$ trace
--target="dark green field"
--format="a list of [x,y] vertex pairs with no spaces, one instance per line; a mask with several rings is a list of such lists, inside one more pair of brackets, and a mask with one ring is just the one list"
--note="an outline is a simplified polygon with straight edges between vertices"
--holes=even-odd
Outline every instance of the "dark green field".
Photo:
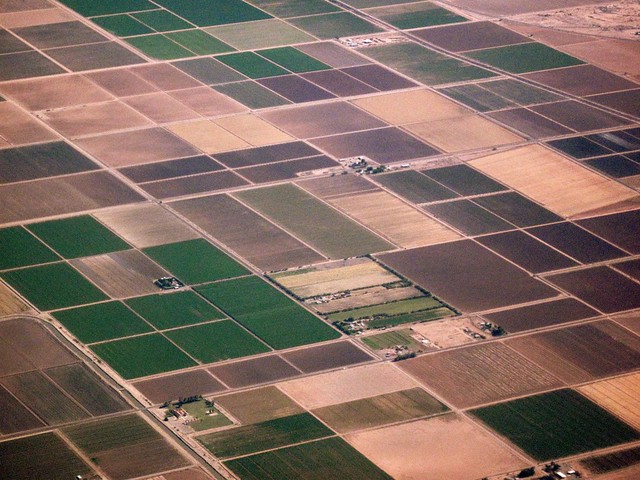
[[96,2],[93,0],[61,0],[62,3],[81,14],[87,17],[136,11],[154,9],[158,7],[146,0],[111,0],[108,2]]
[[252,109],[257,109],[283,105],[292,103],[271,91],[252,81],[231,83],[214,87],[218,91],[228,96]]
[[466,56],[480,61],[512,73],[523,73],[582,64],[583,62],[576,58],[568,55],[539,43],[528,43],[474,51],[465,54]]
[[153,58],[161,60],[171,60],[195,56],[195,54],[161,34],[149,35],[126,38],[127,42],[147,55]]
[[329,479],[352,480],[392,480],[392,478],[343,440],[339,438],[331,438],[277,450],[229,461],[224,464],[244,480],[324,480]]
[[266,352],[270,349],[231,320],[225,320],[217,322],[164,332],[168,337],[193,357],[203,363],[208,363]]
[[215,58],[228,66],[251,78],[262,78],[289,74],[290,72],[252,52],[237,53],[218,56]]
[[339,333],[258,277],[253,276],[226,282],[221,282],[197,288],[199,292],[271,346],[277,349],[285,348],[338,338]]
[[186,2],[183,0],[157,0],[156,3],[174,12],[181,17],[191,22],[200,27],[250,21],[271,18],[271,16],[240,0],[190,0]]
[[448,10],[434,5],[430,3],[424,2],[425,3],[409,4],[376,8],[366,10],[367,13],[400,29],[409,29],[463,22],[467,21],[467,19]]
[[233,51],[234,49],[225,43],[200,30],[185,30],[187,31],[175,32],[166,34],[166,37],[198,55],[210,55]]
[[128,36],[148,34],[153,33],[153,30],[129,15],[115,15],[111,16],[100,17],[92,19],[94,23],[108,31],[118,36],[124,37]]
[[224,314],[190,290],[185,290],[177,292],[152,295],[128,299],[125,303],[159,330],[196,324],[211,320],[224,318]]
[[289,22],[301,29],[308,32],[321,39],[328,39],[340,37],[362,35],[384,31],[375,25],[356,16],[348,12],[341,11],[341,12],[301,17],[289,20]]
[[92,469],[87,465],[53,432],[27,437],[0,443],[0,478],[9,480],[27,480],[34,479],[63,480],[74,479],[78,474],[86,478],[93,473]]
[[97,255],[132,248],[127,243],[89,215],[28,225],[28,229],[36,235],[52,248],[65,258],[74,258]]
[[152,247],[144,249],[144,253],[170,271],[185,283],[194,284],[235,277],[250,273],[246,269],[222,251],[203,239],[196,239]]
[[507,438],[534,458],[540,461],[564,457],[633,441],[640,439],[640,433],[608,412],[575,391],[566,389],[520,399],[474,410],[472,413],[492,428]]
[[1,277],[42,311],[58,309],[96,302],[108,299],[108,297],[85,279],[82,275],[65,263],[56,263],[42,266],[26,268],[3,273]]
[[199,441],[218,458],[227,458],[239,456],[310,440],[333,435],[333,432],[308,413],[279,418],[259,423],[226,430],[198,437]]
[[113,302],[103,303],[56,312],[52,315],[58,320],[77,338],[85,344],[124,337],[152,331],[153,330],[149,325],[119,302]]
[[22,227],[11,227],[0,229],[0,270],[20,267],[57,261],[61,259],[55,253]]
[[153,334],[93,345],[91,349],[125,379],[130,379],[194,366],[197,364],[160,334]]
[[295,73],[301,73],[322,70],[331,69],[331,67],[319,61],[292,47],[288,46],[284,47],[258,51],[258,54],[287,69]]

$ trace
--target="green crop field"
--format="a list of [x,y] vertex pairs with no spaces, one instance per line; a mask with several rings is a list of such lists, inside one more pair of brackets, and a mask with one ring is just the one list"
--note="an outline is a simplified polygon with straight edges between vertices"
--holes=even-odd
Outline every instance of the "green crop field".
[[291,102],[271,91],[252,81],[231,83],[214,87],[218,91],[228,96],[252,109],[257,109],[283,105],[287,104]]
[[341,433],[350,432],[362,429],[444,413],[450,409],[444,405],[420,388],[415,388],[325,407],[313,411],[313,413],[330,426]]
[[258,55],[252,52],[237,53],[217,56],[216,59],[243,74],[251,78],[262,78],[289,74],[290,72]]
[[203,363],[208,363],[266,352],[270,349],[231,320],[222,321],[173,330],[165,332],[166,336],[186,351],[194,358]]
[[74,258],[97,255],[132,248],[127,243],[89,215],[28,225],[27,228],[65,258]]
[[185,290],[172,293],[166,293],[128,299],[124,302],[136,312],[159,330],[196,324],[211,320],[224,318],[224,314],[203,299],[191,290]]
[[156,0],[156,3],[172,11],[181,17],[191,22],[200,27],[265,19],[272,17],[264,12],[241,0],[191,0],[187,2],[183,0]]
[[[190,414],[190,415],[198,420],[188,425],[196,432],[216,428],[232,425],[232,422],[222,413],[215,408],[206,407],[205,400],[199,400],[199,401],[187,403],[182,405],[182,408]],[[208,414],[207,411],[213,411],[213,414]]]
[[229,461],[224,464],[244,480],[281,480],[285,479],[308,480],[324,480],[329,479],[354,480],[392,480],[392,478],[343,440],[339,438],[329,438],[313,442],[294,446]]
[[412,332],[408,329],[400,329],[402,330],[397,330],[369,336],[361,337],[361,341],[366,345],[374,350],[381,350],[393,347],[399,345],[407,345],[412,350],[419,349],[422,345],[414,339],[411,335]]
[[355,319],[378,316],[379,315],[392,316],[410,313],[428,309],[438,308],[444,305],[435,298],[427,296],[403,300],[365,307],[343,311],[331,314],[327,318],[331,321],[340,321],[351,317]]
[[196,363],[160,334],[147,335],[97,344],[90,346],[92,350],[124,378],[129,379],[195,366]]
[[88,281],[79,273],[66,263],[55,263],[47,265],[20,269],[3,273],[1,277],[38,308],[43,311],[58,309],[107,300],[108,297]]
[[197,438],[206,448],[220,458],[227,458],[245,455],[261,451],[333,435],[333,432],[308,413],[301,414],[269,420],[261,423],[239,427],[201,436]]
[[0,478],[14,480],[45,479],[72,479],[79,475],[88,479],[94,471],[81,460],[66,444],[63,440],[53,433],[49,433],[21,438],[0,443]]
[[61,3],[76,11],[82,15],[87,17],[137,11],[155,9],[158,7],[146,0],[111,0],[108,2],[96,2],[93,0],[61,0]]
[[0,270],[53,262],[61,259],[50,249],[22,227],[11,227],[0,229]]
[[132,17],[148,26],[157,32],[163,32],[193,28],[193,25],[185,21],[166,10],[154,10],[131,14]]
[[367,322],[367,326],[371,329],[375,328],[390,327],[409,323],[431,321],[455,314],[455,312],[446,307],[431,309],[417,312],[387,317],[380,317]]
[[156,59],[163,60],[170,60],[190,57],[195,56],[195,54],[161,34],[154,34],[127,38],[126,42],[143,52],[144,54]]
[[117,15],[94,18],[92,21],[102,28],[118,36],[122,37],[147,34],[153,33],[153,30],[137,20],[130,16],[125,14],[126,15]]
[[356,16],[351,13],[342,11],[341,12],[301,17],[289,20],[290,23],[322,39],[327,39],[350,36],[362,35],[384,31],[375,25]]
[[277,17],[284,18],[340,11],[338,7],[334,6],[323,0],[307,0],[303,1],[295,0],[251,0],[251,3]]
[[114,301],[55,312],[53,316],[59,321],[77,338],[85,344],[119,338],[137,334],[149,332],[153,330],[149,325],[119,302]]
[[340,213],[299,188],[289,184],[243,191],[235,195],[260,212],[283,226],[301,239],[317,248],[332,258],[343,258],[392,249],[392,245]]
[[408,29],[464,22],[469,20],[448,10],[426,2],[422,3],[376,8],[366,10],[367,13],[388,23],[400,29]]
[[177,43],[198,55],[211,55],[233,51],[234,49],[225,43],[200,30],[187,30],[185,31],[168,33],[164,36]]
[[274,348],[279,349],[338,338],[339,333],[277,290],[259,278],[254,276],[199,287],[197,291],[207,298],[240,323]]
[[539,461],[564,457],[620,444],[640,439],[640,433],[574,390],[565,389],[480,408],[472,411],[474,415]]
[[512,73],[522,73],[583,64],[581,60],[539,43],[528,43],[474,51],[465,54],[466,56],[480,61]]
[[203,239],[195,239],[152,247],[144,249],[144,253],[170,271],[185,283],[194,284],[235,277],[250,273],[246,269],[222,251]]
[[331,69],[331,67],[292,47],[284,47],[258,51],[258,54],[287,69],[295,73],[301,73],[313,71]]

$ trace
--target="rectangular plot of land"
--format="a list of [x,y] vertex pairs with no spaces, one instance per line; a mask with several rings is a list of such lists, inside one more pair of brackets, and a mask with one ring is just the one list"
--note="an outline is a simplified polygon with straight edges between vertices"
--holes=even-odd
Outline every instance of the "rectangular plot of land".
[[602,407],[611,412],[635,428],[640,430],[640,404],[638,395],[640,392],[640,374],[633,374],[628,376],[593,383],[579,388],[578,391]]
[[434,201],[445,200],[457,197],[457,193],[415,170],[407,170],[388,174],[375,176],[375,181],[390,190],[414,203],[424,203]]
[[483,194],[505,190],[507,188],[494,180],[464,164],[446,167],[430,169],[420,172],[430,178],[463,196]]
[[399,252],[380,255],[380,260],[394,269],[430,291],[451,305],[465,311],[477,311],[526,302],[556,296],[557,292],[471,240],[464,240]]
[[16,145],[45,141],[50,141],[58,139],[58,135],[43,126],[40,122],[36,120],[30,115],[26,113],[10,102],[3,101],[0,105],[0,133],[5,141],[11,144]]
[[391,245],[338,212],[300,189],[292,185],[283,185],[279,186],[244,191],[236,194],[240,199],[293,233],[333,258],[341,258],[389,249]]
[[464,17],[456,14],[448,10],[435,5],[429,2],[419,2],[413,4],[401,5],[376,8],[367,10],[368,13],[398,28],[405,29],[424,27],[463,22],[468,20]]
[[345,194],[350,194],[358,192],[378,190],[380,189],[362,176],[354,175],[335,175],[337,176],[322,177],[296,182],[296,184],[302,187],[309,192],[323,199],[338,197]]
[[640,209],[612,215],[601,216],[578,221],[579,225],[632,253],[640,253]]
[[613,181],[592,172],[574,163],[547,149],[537,146],[528,146],[470,161],[472,166],[510,186],[554,212],[569,217],[585,213],[591,210],[601,209],[638,196],[634,191]]
[[159,199],[165,199],[184,196],[198,193],[211,192],[230,189],[248,184],[248,182],[231,171],[221,171],[154,182],[150,182],[142,185],[141,187],[150,194]]
[[0,81],[5,81],[52,75],[65,73],[65,70],[36,51],[28,51],[24,52],[7,54],[0,56]]
[[294,138],[253,114],[230,116],[215,120],[216,124],[241,138],[253,146],[260,146],[290,141],[294,140]]
[[298,49],[335,68],[341,68],[366,64],[371,63],[367,58],[357,53],[353,50],[348,49],[333,41],[320,42],[304,44],[297,47]]
[[254,22],[237,24],[208,28],[205,31],[219,39],[240,50],[248,50],[313,41],[314,38],[284,22],[278,19],[270,19]]
[[0,269],[7,269],[58,261],[60,257],[39,240],[22,227],[7,227],[0,230],[0,245],[1,243]]
[[490,195],[474,198],[473,202],[480,205],[498,216],[519,227],[525,227],[560,221],[563,218],[555,214],[523,196],[515,192],[507,192],[502,194]]
[[303,142],[298,141],[276,145],[252,148],[230,152],[217,154],[214,158],[230,168],[237,168],[255,166],[266,163],[276,162],[320,155],[322,153]]
[[448,408],[420,388],[415,388],[335,405],[314,410],[313,413],[341,434],[392,423],[430,416],[445,412]]
[[507,341],[508,345],[534,361],[567,383],[577,383],[622,373],[637,368],[640,364],[640,339],[636,336],[611,321],[601,321],[537,334]]
[[127,250],[126,251],[73,260],[72,264],[89,279],[113,298],[119,298],[154,293],[159,289],[152,283],[157,279],[167,275],[167,271],[154,263],[137,250]]
[[250,360],[228,363],[219,366],[211,367],[209,371],[232,388],[240,388],[259,384],[272,382],[299,375],[301,372],[290,364],[277,355],[274,355]]
[[469,347],[463,349],[418,357],[401,363],[401,368],[414,376],[449,402],[461,408],[505,399],[518,395],[530,394],[562,385],[560,381],[523,356],[517,354],[502,343],[493,343]]
[[214,89],[230,97],[251,109],[260,109],[284,105],[291,103],[291,102],[254,81],[244,81],[215,86]]
[[124,102],[156,123],[166,123],[170,122],[194,119],[200,117],[197,113],[164,92],[155,92],[149,94],[141,95],[127,98]]
[[367,84],[356,79],[339,70],[322,70],[301,75],[306,79],[339,97],[346,97],[371,93],[375,93],[376,89]]
[[3,316],[13,314],[22,313],[28,310],[27,305],[3,283],[0,282],[0,316]]
[[295,178],[303,176],[304,172],[309,172],[325,170],[341,166],[338,163],[326,156],[320,156],[282,162],[274,164],[246,168],[238,170],[236,172],[254,183],[264,183]]
[[572,130],[525,108],[514,108],[516,109],[504,110],[492,113],[489,116],[505,125],[509,126],[534,139],[557,136],[572,133]]
[[195,370],[187,372],[164,376],[157,378],[132,383],[133,386],[152,402],[158,404],[167,401],[172,401],[196,395],[204,395],[223,391],[227,388],[204,370]]
[[[12,395],[4,387],[0,387],[0,401],[2,403],[5,414],[0,419],[0,433],[4,435],[15,433],[45,426],[45,423],[37,417]],[[0,472],[2,468],[0,465]]]
[[422,208],[444,222],[452,226],[467,235],[477,235],[513,229],[514,226],[497,217],[488,211],[468,200],[458,200],[454,201],[425,206]]
[[559,123],[579,132],[608,128],[626,125],[631,121],[618,116],[576,101],[564,101],[531,107],[532,110]]
[[368,34],[382,31],[380,28],[348,12],[337,12],[296,18],[288,21],[294,25],[312,34],[321,39],[328,39],[349,36]]
[[332,93],[312,83],[297,75],[283,75],[277,77],[267,78],[258,80],[259,83],[294,103],[302,103],[328,99],[336,97]]
[[529,74],[524,77],[543,84],[575,95],[582,96],[637,88],[637,84],[592,65],[583,65],[573,67],[557,69]]
[[297,404],[274,386],[266,387],[230,394],[215,398],[215,402],[221,405],[225,410],[230,412],[233,416],[243,424],[250,424],[262,422],[269,420],[303,413],[304,409]]
[[582,64],[582,61],[574,57],[568,55],[539,43],[531,42],[514,45],[475,51],[466,53],[465,55],[472,58],[507,71],[511,73],[523,73]]
[[[197,199],[174,202],[171,206],[208,233],[214,236],[251,263],[264,270],[277,270],[294,266],[310,264],[323,260],[321,255],[259,215],[227,195],[216,195]],[[216,212],[215,216],[210,212]]]
[[176,124],[169,127],[172,132],[202,151],[209,154],[249,147],[248,143],[212,122],[204,120],[187,123]]
[[203,155],[198,156],[147,164],[120,169],[120,172],[136,183],[141,183],[167,179],[216,171],[223,169],[223,166],[213,160],[210,157]]
[[597,316],[598,312],[583,303],[571,298],[566,298],[560,300],[536,304],[534,305],[512,309],[490,314],[485,314],[484,317],[508,331],[513,333],[540,328]]
[[309,373],[352,365],[374,360],[371,356],[350,342],[345,341],[288,352],[281,356],[305,373]]
[[[640,437],[637,431],[573,390],[561,390],[516,400],[475,410],[473,414],[495,430],[506,437],[538,461],[562,457],[636,440]],[[540,428],[547,422],[553,422],[554,429]]]
[[453,52],[457,52],[530,42],[530,39],[513,31],[488,21],[474,22],[461,25],[444,26],[439,28],[421,30],[413,33],[417,36],[429,42]]
[[440,223],[428,217],[385,191],[380,192],[362,193],[330,200],[331,203],[368,227],[378,232],[398,245],[404,248],[408,248],[450,241],[460,238],[458,234]]

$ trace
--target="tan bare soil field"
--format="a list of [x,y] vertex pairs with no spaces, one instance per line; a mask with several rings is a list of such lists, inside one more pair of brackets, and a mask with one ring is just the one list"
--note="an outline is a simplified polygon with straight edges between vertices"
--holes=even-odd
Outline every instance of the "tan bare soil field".
[[168,94],[196,112],[204,116],[215,116],[236,113],[247,110],[244,106],[224,95],[208,87],[197,87],[186,89],[173,91]]
[[205,120],[191,122],[172,125],[168,129],[197,148],[206,153],[216,153],[231,150],[250,147],[251,145],[213,122]]
[[447,348],[472,343],[478,341],[464,331],[465,327],[476,334],[488,335],[477,327],[475,323],[482,320],[472,316],[473,317],[451,318],[412,325],[412,330],[426,338],[433,347],[440,348]]
[[194,469],[189,469],[181,470],[164,474],[159,476],[150,477],[146,480],[210,480],[212,477],[204,473],[202,470],[193,468]]
[[391,364],[386,363],[366,366],[337,371],[306,378],[285,382],[278,385],[281,390],[308,409],[313,409],[396,391],[413,388],[419,385]]
[[303,413],[304,409],[297,404],[274,386],[270,386],[252,390],[216,397],[215,402],[221,406],[240,422],[244,424],[257,423],[277,418]]
[[588,62],[612,71],[618,73],[633,75],[636,81],[640,80],[640,42],[611,39],[593,41],[562,47],[566,52]]
[[579,391],[601,406],[613,413],[635,428],[640,430],[640,373],[630,375],[594,383],[578,388]]
[[142,248],[164,244],[199,238],[197,233],[172,214],[158,205],[148,204],[142,204],[97,212],[95,217],[136,247]]
[[469,110],[437,93],[425,90],[414,90],[406,92],[391,93],[357,99],[352,102],[369,113],[373,114],[393,125],[399,125],[453,118],[469,114]]
[[303,188],[312,194],[324,199],[328,199],[357,192],[370,191],[380,191],[378,187],[361,176],[351,175],[338,175],[340,176],[322,177],[316,179],[301,181],[297,182],[297,185]]
[[437,221],[429,217],[390,194],[384,191],[365,193],[330,200],[331,203],[362,223],[373,229],[403,248],[410,248],[451,241],[460,238],[460,235]]
[[446,152],[454,152],[470,150],[493,147],[499,145],[515,143],[522,141],[521,137],[498,125],[479,116],[467,115],[462,117],[422,123],[405,126],[405,128],[423,140]]
[[70,263],[91,280],[100,288],[113,298],[121,298],[146,294],[157,293],[158,289],[154,284],[154,280],[167,275],[166,271],[153,262],[140,252],[136,250],[125,251],[73,260]]
[[470,162],[474,167],[508,185],[537,201],[547,208],[563,216],[572,217],[591,210],[600,209],[627,200],[638,198],[638,193],[616,182],[599,175],[541,146],[531,145],[477,159]]
[[506,399],[518,395],[529,394],[563,385],[560,381],[533,363],[501,343],[494,342],[427,355],[401,362],[399,366],[456,406],[463,408]]
[[311,304],[312,308],[322,314],[373,305],[423,296],[424,295],[421,291],[414,287],[392,288],[386,288],[382,286],[374,286],[351,292],[350,296],[329,301],[325,303],[315,304]]
[[449,414],[429,419],[348,435],[346,440],[397,480],[469,480],[500,472],[506,472],[519,469],[526,466],[525,461],[494,436],[467,420],[454,414]]
[[0,316],[8,315],[27,311],[29,309],[27,305],[4,284],[0,282]]
[[16,145],[57,139],[58,136],[22,110],[12,103],[3,101],[0,105],[0,135],[2,141],[6,141],[11,144]]
[[295,139],[262,119],[252,114],[241,115],[226,117],[214,120],[215,123],[254,146],[260,146],[289,141]]
[[297,271],[285,272],[272,276],[275,280],[286,288],[302,298],[356,289],[399,281],[398,277],[372,260],[363,258],[351,260],[333,262]]
[[614,320],[618,323],[622,325],[635,333],[640,335],[640,312],[633,312],[624,314],[614,317]]
[[0,23],[6,28],[16,28],[37,25],[41,25],[71,21],[75,19],[70,13],[59,8],[43,8],[32,11],[20,11],[4,13],[0,13]]

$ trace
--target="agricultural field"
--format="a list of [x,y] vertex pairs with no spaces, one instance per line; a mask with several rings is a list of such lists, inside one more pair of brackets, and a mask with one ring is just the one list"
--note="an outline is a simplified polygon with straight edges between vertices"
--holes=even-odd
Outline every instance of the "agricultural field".
[[238,388],[276,381],[299,375],[301,372],[278,355],[272,355],[270,356],[261,356],[258,358],[228,363],[216,366],[210,367],[209,371],[231,388]]
[[575,391],[566,389],[519,399],[478,409],[471,411],[474,415],[537,460],[541,461],[568,456],[638,440],[640,433],[608,412]]
[[302,408],[274,386],[269,386],[251,390],[215,397],[215,403],[220,405],[242,424],[259,424],[271,420],[284,417],[292,417],[305,412]]
[[342,341],[313,346],[284,353],[281,355],[285,360],[304,373],[309,373],[340,368],[344,368],[374,360],[371,356],[353,343],[349,341]]
[[627,376],[619,377],[609,380],[605,380],[579,387],[578,391],[589,398],[596,403],[617,416],[636,429],[640,429],[640,412],[638,395],[638,391],[640,387],[640,374],[633,374]]
[[179,399],[196,395],[206,395],[220,392],[226,390],[226,387],[204,369],[166,375],[160,377],[134,382],[131,385],[153,403],[158,404],[174,401]]
[[580,461],[580,465],[591,473],[596,475],[620,471],[621,477],[607,477],[605,478],[617,479],[632,478],[637,473],[637,469],[628,472],[626,469],[636,466],[640,463],[640,447],[632,447],[612,452],[588,457]]
[[40,241],[22,227],[8,227],[0,230],[0,240],[3,246],[2,255],[0,262],[0,269],[9,269],[58,261],[61,258]]
[[361,337],[361,341],[368,347],[380,354],[384,354],[397,347],[401,347],[403,351],[420,353],[427,350],[427,346],[417,339],[422,337],[417,334],[411,329],[397,329],[392,331],[388,332],[365,336]]

